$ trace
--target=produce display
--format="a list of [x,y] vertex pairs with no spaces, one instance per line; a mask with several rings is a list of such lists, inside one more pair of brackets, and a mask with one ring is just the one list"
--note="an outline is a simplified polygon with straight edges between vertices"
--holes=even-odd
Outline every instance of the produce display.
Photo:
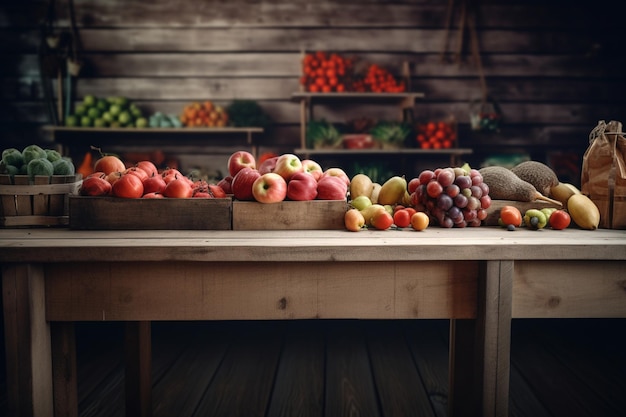
[[482,222],[487,216],[487,210],[491,205],[490,186],[486,183],[478,170],[465,167],[454,167],[438,168],[434,170],[424,170],[415,178],[411,182],[410,194],[413,206],[426,213],[431,217],[431,221],[445,228],[457,227],[461,228],[469,226],[474,227],[481,226]]
[[323,170],[319,163],[310,159],[301,159],[296,155],[287,153],[268,158],[258,165],[253,155],[246,151],[238,151],[230,155],[228,162],[228,168],[229,174],[222,182],[227,192],[232,194],[236,200],[245,201],[254,201],[262,203],[275,203],[287,200],[296,201],[325,200],[346,200],[350,179],[342,169],[334,167]]
[[396,79],[388,70],[374,63],[368,64],[364,74],[355,73],[356,64],[355,59],[344,57],[336,53],[329,53],[322,51],[305,54],[302,63],[303,74],[299,82],[306,91],[327,93],[334,92],[366,92],[387,93],[402,92],[406,91],[405,83]]
[[225,109],[221,106],[214,104],[211,100],[207,100],[201,103],[196,101],[185,106],[181,115],[180,116],[180,122],[187,127],[226,127],[228,124],[229,118]]
[[2,159],[0,165],[0,173],[11,175],[28,175],[31,179],[35,176],[70,175],[75,175],[75,167],[71,159],[64,157],[57,151],[53,149],[45,149],[36,144],[32,144],[27,146],[22,150],[14,148],[7,148],[2,151]]
[[227,198],[226,192],[219,185],[209,183],[201,179],[192,179],[182,174],[178,169],[168,168],[159,172],[155,164],[149,160],[140,161],[134,166],[127,168],[121,159],[113,155],[103,155],[94,163],[94,172],[84,179],[79,192],[83,196],[108,196],[120,198]]
[[[228,175],[214,184],[201,179],[194,179],[173,168],[158,169],[150,160],[143,160],[128,168],[118,156],[102,154],[93,164],[93,173],[84,178],[78,193],[83,196],[109,196],[123,199],[156,198],[221,198],[269,204],[291,201],[303,202],[316,200],[343,201],[346,205],[345,213],[342,208],[344,228],[349,231],[402,229],[422,231],[434,225],[444,228],[477,227],[483,225],[494,200],[521,202],[547,201],[559,207],[532,207],[522,211],[514,205],[506,205],[500,208],[497,219],[499,225],[511,231],[521,228],[532,230],[563,230],[573,224],[582,229],[593,230],[599,226],[600,214],[596,205],[571,184],[559,182],[558,178],[550,168],[536,161],[523,162],[512,168],[493,166],[475,169],[466,164],[460,167],[442,167],[422,170],[419,175],[408,180],[403,176],[393,175],[380,184],[364,173],[357,173],[351,179],[341,167],[324,168],[313,159],[303,159],[292,153],[268,154],[258,160],[248,151],[240,150],[232,153],[227,160]],[[54,150],[44,149],[36,145],[30,145],[21,150],[12,148],[2,151],[2,173],[31,175],[71,175],[75,171],[72,163]]]
[[74,113],[67,116],[65,120],[65,125],[69,127],[91,127],[102,128],[109,127],[113,128],[136,127],[142,128],[148,126],[148,120],[137,105],[124,96],[120,96],[104,98],[100,98],[93,95],[87,95],[83,97],[82,102],[76,106]]
[[423,149],[448,149],[454,147],[457,139],[456,124],[452,121],[429,121],[416,124],[416,141],[419,147]]

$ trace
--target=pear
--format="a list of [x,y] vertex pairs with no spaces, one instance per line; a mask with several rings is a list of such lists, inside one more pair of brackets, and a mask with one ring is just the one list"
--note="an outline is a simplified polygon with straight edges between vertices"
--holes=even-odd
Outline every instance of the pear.
[[360,211],[363,216],[365,220],[365,224],[367,225],[371,225],[371,220],[376,212],[380,210],[386,211],[385,207],[383,205],[377,204],[373,204]]
[[407,190],[407,183],[405,177],[395,176],[387,180],[382,186],[378,196],[378,203],[384,205],[392,205],[396,204],[402,200]]
[[350,198],[355,199],[360,196],[365,196],[370,197],[373,189],[373,182],[370,177],[364,174],[359,173],[352,178],[350,182]]
[[380,191],[382,187],[379,183],[373,183],[373,188],[370,197],[371,202],[374,204],[378,203],[378,199]]

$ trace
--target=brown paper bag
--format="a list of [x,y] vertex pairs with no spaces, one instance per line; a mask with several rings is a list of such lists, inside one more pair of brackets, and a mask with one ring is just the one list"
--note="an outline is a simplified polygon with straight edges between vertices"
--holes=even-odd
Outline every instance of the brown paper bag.
[[606,121],[600,121],[590,134],[589,146],[583,157],[581,180],[581,191],[591,199],[597,206],[600,212],[600,228],[626,229],[626,141],[622,128],[622,123],[617,121],[610,121],[607,125]]

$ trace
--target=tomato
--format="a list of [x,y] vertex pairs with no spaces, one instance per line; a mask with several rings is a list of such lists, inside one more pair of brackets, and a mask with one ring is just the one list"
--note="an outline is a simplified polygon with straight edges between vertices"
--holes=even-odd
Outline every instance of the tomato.
[[158,175],[158,170],[155,164],[152,162],[148,160],[142,160],[136,164],[136,167],[143,170],[147,173],[149,177],[153,176]]
[[141,180],[138,176],[129,174],[125,174],[118,180],[113,184],[112,189],[112,194],[117,197],[124,198],[139,198],[143,196],[144,192],[144,188]]
[[218,198],[226,198],[227,196],[226,192],[224,190],[221,186],[214,184],[209,184],[208,187],[213,197]]
[[551,228],[557,230],[561,230],[566,228],[570,225],[571,221],[571,216],[566,211],[562,210],[555,210],[550,216],[549,220],[549,224]]
[[154,199],[164,198],[163,194],[156,192],[151,192],[143,195],[142,198],[149,199],[153,198]]
[[139,178],[142,182],[146,180],[148,176],[147,172],[142,169],[135,167],[131,167],[122,172],[124,173],[123,174],[135,175],[139,177]]
[[163,191],[163,196],[170,198],[191,198],[193,194],[193,189],[186,177],[182,177],[173,180],[168,183]]
[[404,228],[409,226],[411,222],[410,212],[403,208],[402,209],[396,210],[394,213],[393,217],[393,221],[396,226],[400,228]]
[[110,183],[103,178],[98,176],[91,176],[83,180],[80,190],[80,195],[87,196],[102,196],[109,195],[112,187]]
[[513,225],[513,226],[517,227],[521,226],[522,222],[522,215],[519,209],[513,206],[503,206],[500,211],[500,220],[503,226]]
[[125,171],[126,167],[122,160],[117,157],[113,155],[106,155],[97,160],[94,166],[94,171],[101,171],[108,175],[113,172],[119,171],[120,172]]

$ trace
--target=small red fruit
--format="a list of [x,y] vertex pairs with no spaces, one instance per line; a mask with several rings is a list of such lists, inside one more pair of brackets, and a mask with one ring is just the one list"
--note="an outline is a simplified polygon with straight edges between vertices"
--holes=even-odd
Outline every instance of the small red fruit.
[[571,221],[571,217],[566,211],[562,210],[557,210],[550,215],[549,222],[550,227],[555,230],[561,230],[566,228],[570,225]]
[[393,221],[396,226],[400,228],[404,228],[409,226],[411,223],[411,219],[409,211],[405,209],[400,209],[396,211],[395,212],[393,216]]

